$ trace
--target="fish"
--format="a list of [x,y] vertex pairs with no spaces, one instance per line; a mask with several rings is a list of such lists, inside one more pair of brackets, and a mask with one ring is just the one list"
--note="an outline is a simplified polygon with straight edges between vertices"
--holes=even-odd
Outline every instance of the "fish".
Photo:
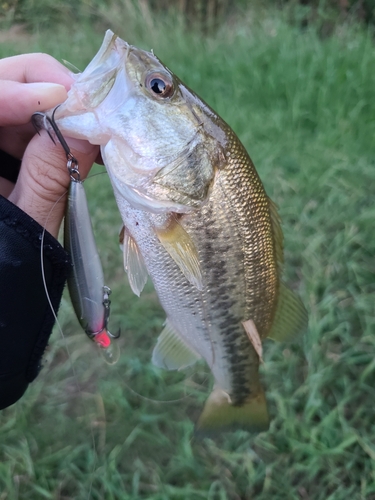
[[270,418],[264,389],[259,374],[264,338],[287,342],[307,328],[307,313],[302,301],[282,280],[283,258],[283,234],[277,208],[268,196],[247,151],[231,128],[153,53],[131,46],[108,29],[100,49],[82,73],[77,74],[66,101],[55,110],[55,121],[63,134],[100,145],[102,158],[110,179],[124,226],[121,235],[124,263],[132,291],[139,297],[149,276],[166,314],[166,322],[152,353],[152,361],[156,366],[169,370],[182,370],[203,358],[212,372],[214,385],[196,425],[197,432],[208,433],[237,428],[258,432],[269,429]]

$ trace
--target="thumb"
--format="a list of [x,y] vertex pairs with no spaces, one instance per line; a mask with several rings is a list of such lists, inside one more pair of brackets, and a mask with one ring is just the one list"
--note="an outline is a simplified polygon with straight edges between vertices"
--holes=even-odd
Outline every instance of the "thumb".
[[[24,155],[20,172],[15,188],[8,199],[15,204],[38,222],[56,238],[65,212],[66,196],[70,181],[70,177],[67,168],[67,159],[64,151],[60,144],[54,144],[46,132],[42,131],[41,135],[34,136],[27,148]],[[86,141],[66,138],[72,153],[78,162],[81,179],[86,177],[99,152],[99,147],[92,145]]]

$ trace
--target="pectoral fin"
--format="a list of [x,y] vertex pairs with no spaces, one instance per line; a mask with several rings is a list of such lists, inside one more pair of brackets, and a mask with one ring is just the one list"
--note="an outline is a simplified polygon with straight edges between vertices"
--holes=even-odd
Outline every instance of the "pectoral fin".
[[300,298],[281,281],[278,301],[274,320],[268,337],[277,341],[283,342],[291,340],[306,329],[308,321],[307,312]]
[[179,370],[191,365],[201,358],[198,354],[185,344],[178,333],[174,329],[167,319],[167,321],[164,328],[159,337],[152,356],[152,361],[155,366],[169,370]]
[[190,236],[177,220],[173,219],[166,229],[155,228],[155,230],[160,242],[178,266],[189,282],[195,286],[199,290],[203,290],[202,276],[200,267],[198,254],[194,244]]
[[197,433],[202,434],[216,432],[232,428],[237,428],[247,430],[254,432],[259,432],[267,430],[269,426],[269,418],[265,396],[261,387],[258,393],[248,398],[243,405],[231,405],[230,396],[221,389],[217,387],[211,393],[207,400],[203,411],[197,423]]
[[148,276],[148,272],[144,262],[144,260],[135,241],[124,226],[120,232],[120,245],[123,251],[123,256],[124,268],[127,273],[130,286],[133,292],[139,297],[147,281]]

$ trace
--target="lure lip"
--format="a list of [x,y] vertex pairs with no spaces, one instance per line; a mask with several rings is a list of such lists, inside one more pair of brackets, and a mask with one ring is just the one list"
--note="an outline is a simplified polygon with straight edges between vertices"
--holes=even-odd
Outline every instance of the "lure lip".
[[107,328],[106,324],[103,328],[96,332],[92,332],[86,328],[85,332],[88,337],[92,340],[98,343],[96,339],[102,334],[105,333],[111,338],[113,339],[117,339],[120,337],[121,333],[121,328],[118,329],[116,334],[111,333]]
[[103,329],[103,331],[95,335],[92,340],[99,346],[102,348],[106,349],[107,348],[111,345],[111,340],[106,329]]

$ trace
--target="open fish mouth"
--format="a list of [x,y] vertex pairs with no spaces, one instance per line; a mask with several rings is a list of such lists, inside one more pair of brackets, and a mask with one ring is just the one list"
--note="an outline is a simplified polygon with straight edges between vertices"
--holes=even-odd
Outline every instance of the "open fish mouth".
[[[125,68],[130,48],[129,44],[121,39],[108,29],[98,52],[83,72],[74,75],[75,81],[71,89],[68,93],[68,98],[58,109],[55,116],[56,120],[60,120],[66,117],[83,113],[91,112],[95,113],[97,108],[101,105],[110,92],[114,85],[118,74],[122,67],[124,75],[126,73]],[[124,88],[124,81],[121,81],[124,98],[126,94],[126,88]],[[60,126],[63,131],[64,127],[63,122]],[[120,101],[117,105],[121,105]]]

